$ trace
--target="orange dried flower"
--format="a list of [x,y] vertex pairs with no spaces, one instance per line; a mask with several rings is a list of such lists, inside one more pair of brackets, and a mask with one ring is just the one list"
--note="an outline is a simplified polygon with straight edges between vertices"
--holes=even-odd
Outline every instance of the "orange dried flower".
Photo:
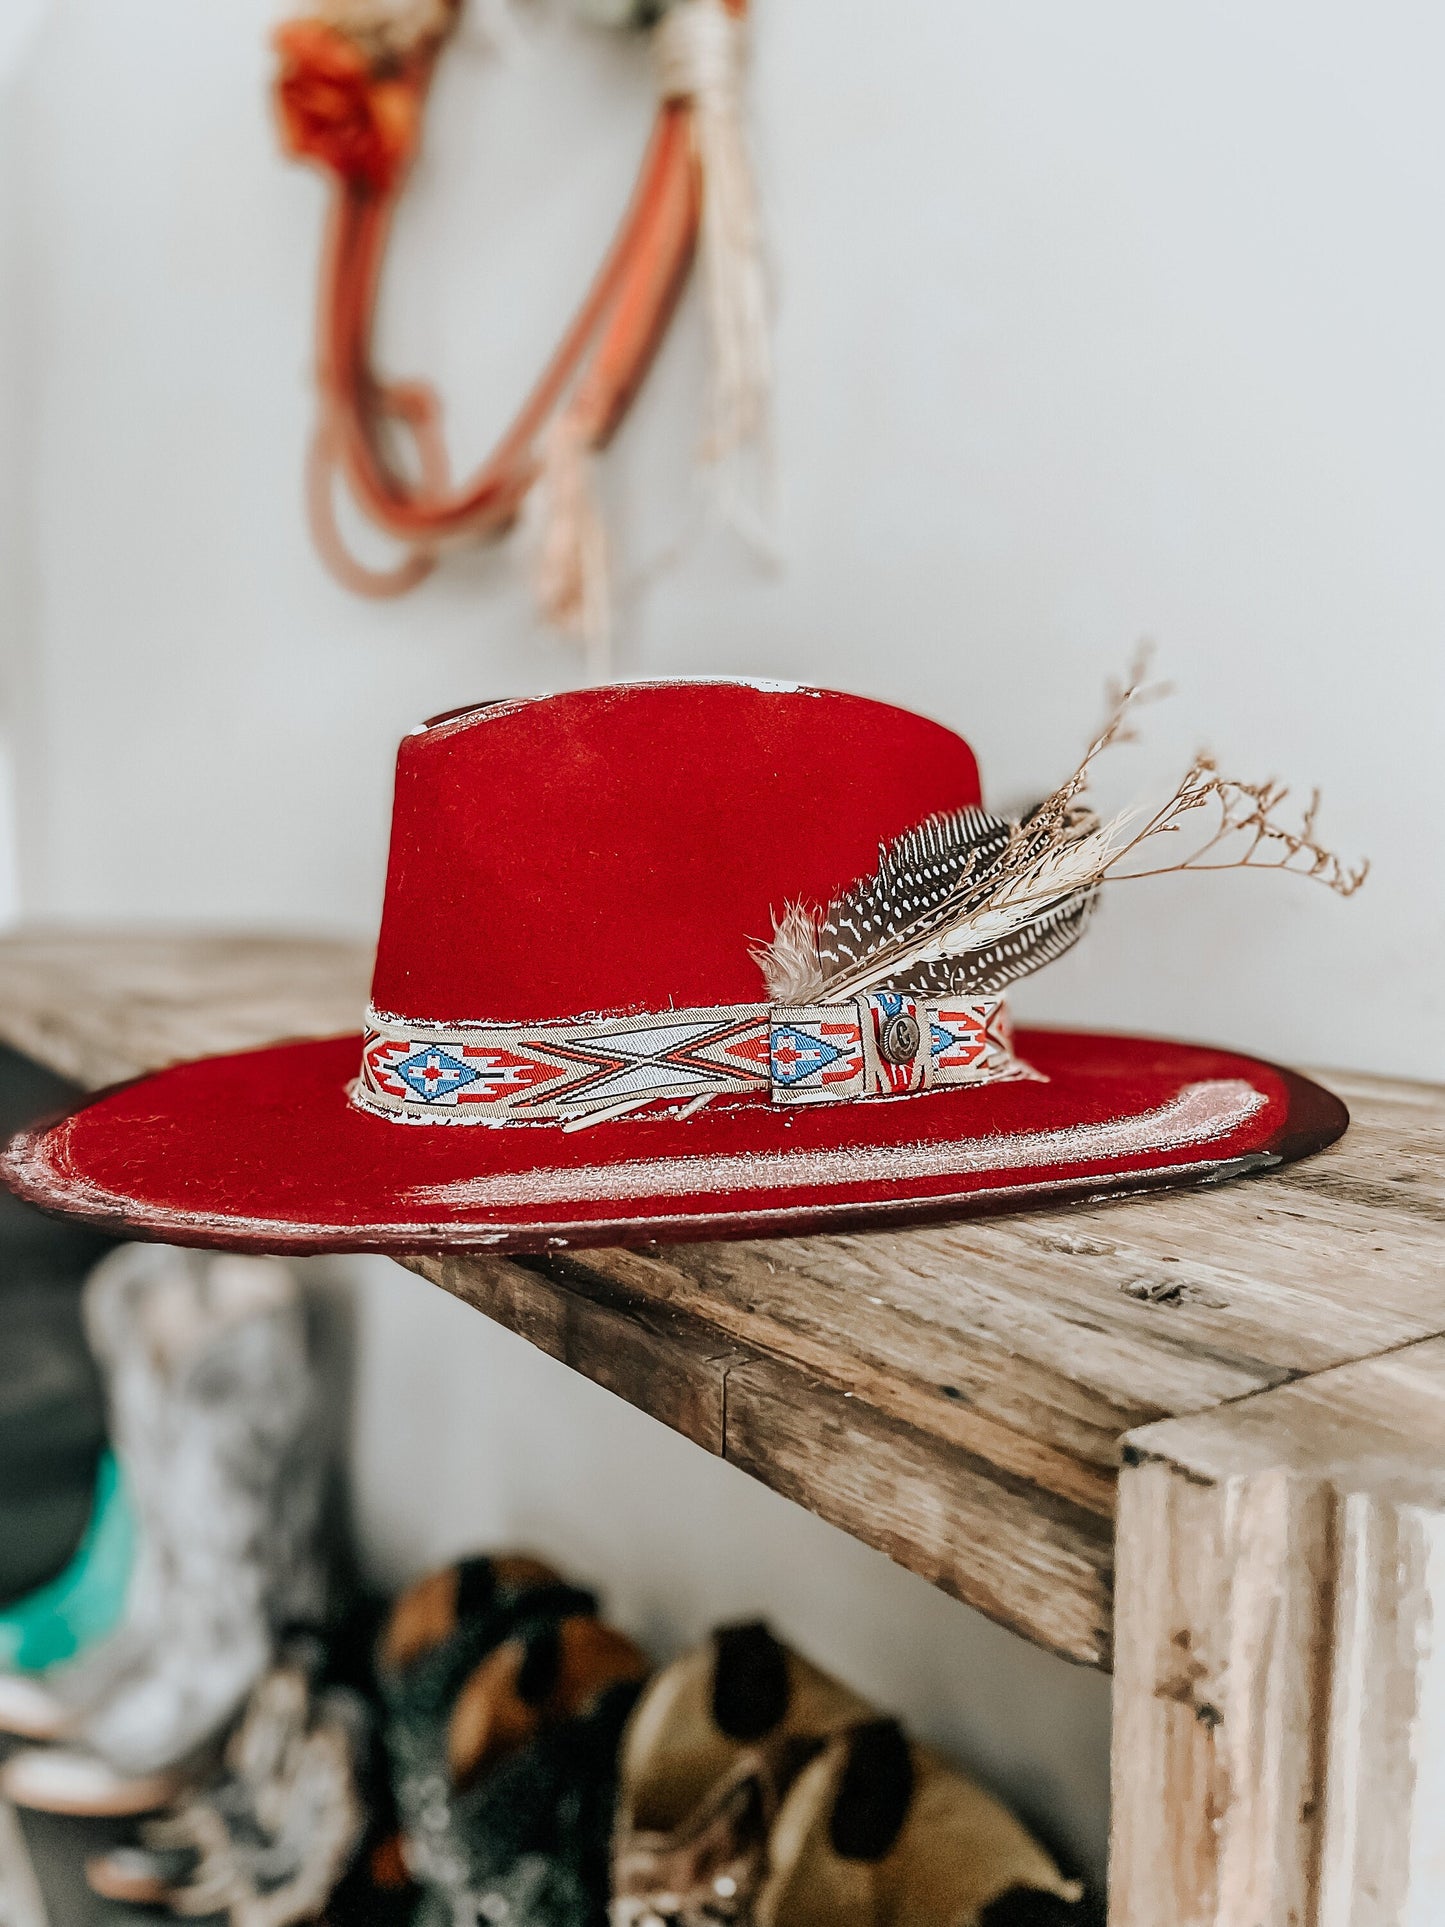
[[418,75],[409,72],[377,73],[355,41],[322,21],[302,18],[281,24],[274,37],[282,61],[275,88],[283,142],[292,155],[316,160],[346,180],[384,193],[413,154],[421,125],[421,91]]

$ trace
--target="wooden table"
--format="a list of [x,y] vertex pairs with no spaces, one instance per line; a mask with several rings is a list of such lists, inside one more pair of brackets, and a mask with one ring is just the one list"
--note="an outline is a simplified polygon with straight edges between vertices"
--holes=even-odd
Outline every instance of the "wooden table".
[[[1115,1675],[1114,1810],[1110,1921],[1128,1927],[1439,1927],[1445,1906],[1445,1090],[1397,1081],[1327,1073],[1355,1116],[1345,1140],[1312,1161],[1226,1187],[911,1231],[588,1252],[544,1258],[420,1257],[411,1266],[560,1360],[1033,1641]],[[84,1081],[98,1083],[201,1051],[353,1027],[364,1001],[368,959],[358,948],[316,941],[29,932],[0,943],[0,1037]]]

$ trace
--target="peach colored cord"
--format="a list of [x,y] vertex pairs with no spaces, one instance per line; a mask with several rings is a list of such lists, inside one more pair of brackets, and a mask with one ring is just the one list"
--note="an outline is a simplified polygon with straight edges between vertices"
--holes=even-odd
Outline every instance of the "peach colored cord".
[[[392,216],[416,148],[430,75],[456,17],[458,0],[432,0],[432,31],[377,42],[372,1],[369,40],[346,20],[368,0],[324,0],[326,18],[286,23],[276,36],[283,63],[277,97],[283,140],[292,153],[321,162],[334,179],[334,198],[321,273],[317,333],[318,418],[308,465],[307,494],[313,538],[326,565],[344,586],[368,596],[399,596],[430,574],[446,545],[505,534],[542,470],[549,437],[566,430],[580,458],[605,446],[624,416],[661,341],[694,255],[704,199],[692,97],[662,99],[633,196],[590,288],[547,365],[488,459],[466,480],[453,479],[437,394],[425,381],[390,382],[377,375],[372,361],[375,306]],[[339,480],[372,524],[405,545],[407,553],[390,569],[369,569],[348,551],[336,522],[335,492]],[[551,595],[554,617],[579,630],[589,623],[579,606],[568,610],[566,590]],[[730,16],[741,17],[747,0],[723,0]]]

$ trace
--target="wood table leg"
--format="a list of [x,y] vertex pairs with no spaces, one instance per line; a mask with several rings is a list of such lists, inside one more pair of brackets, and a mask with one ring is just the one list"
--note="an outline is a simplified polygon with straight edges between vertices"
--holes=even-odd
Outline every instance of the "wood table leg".
[[1111,1927],[1438,1927],[1445,1919],[1445,1341],[1433,1339],[1191,1417],[1143,1428],[1125,1439],[1117,1524]]

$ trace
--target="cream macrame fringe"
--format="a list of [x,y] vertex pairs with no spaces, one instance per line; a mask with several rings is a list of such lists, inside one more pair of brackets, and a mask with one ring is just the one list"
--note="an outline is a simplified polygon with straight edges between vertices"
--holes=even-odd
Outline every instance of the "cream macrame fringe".
[[[700,239],[711,352],[707,414],[700,454],[706,463],[719,466],[740,449],[766,442],[772,375],[761,224],[744,127],[743,94],[747,52],[746,23],[720,0],[673,0],[652,34],[658,89],[663,100],[690,100],[702,191]],[[590,675],[603,678],[610,672],[611,624],[608,545],[592,482],[593,453],[587,432],[565,412],[553,422],[543,442],[541,484],[545,501],[545,520],[537,571],[537,598],[547,620],[585,643]]]
[[543,614],[556,627],[583,640],[590,675],[601,680],[610,673],[611,622],[608,543],[594,491],[592,471],[594,458],[586,430],[566,412],[555,419],[544,437],[540,482],[545,506],[545,520],[537,567],[536,595]]
[[653,32],[659,92],[664,99],[691,98],[702,183],[701,244],[712,353],[708,415],[702,453],[713,464],[764,435],[768,419],[772,372],[761,229],[755,186],[744,131],[743,94],[747,50],[746,23],[719,0],[675,0]]

